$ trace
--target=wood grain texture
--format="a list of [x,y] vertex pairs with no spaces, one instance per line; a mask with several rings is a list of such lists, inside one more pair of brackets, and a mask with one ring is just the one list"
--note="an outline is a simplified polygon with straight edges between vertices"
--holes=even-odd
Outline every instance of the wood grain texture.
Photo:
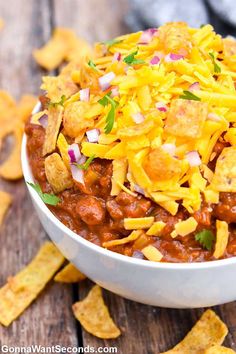
[[[116,340],[104,341],[96,338],[84,331],[80,332],[79,324],[75,322],[71,309],[72,302],[85,296],[92,285],[88,280],[79,285],[79,290],[75,292],[70,285],[49,284],[34,304],[9,328],[0,327],[0,344],[15,345],[21,346],[34,344],[74,346],[83,341],[84,346],[90,345],[95,347],[116,346],[119,354],[157,354],[170,348],[182,339],[198,319],[204,310],[173,310],[148,306],[129,301],[108,292],[104,291],[105,300],[109,307],[112,316],[122,332],[122,336]],[[31,54],[33,48],[41,46],[50,36],[52,25],[72,27],[78,34],[91,42],[105,40],[128,31],[122,20],[127,12],[128,0],[10,0],[6,1],[0,0],[0,16],[5,20],[6,24],[4,31],[0,33],[0,88],[8,89],[17,99],[24,92],[37,94],[42,72],[33,61]],[[4,284],[8,276],[14,274],[30,261],[37,251],[46,236],[34,212],[23,182],[11,183],[4,181],[0,181],[0,189],[14,193],[14,204],[7,216],[3,227],[0,231],[0,285]],[[217,307],[216,311],[229,327],[230,332],[224,345],[236,349],[236,302]]]
[[[51,30],[49,1],[13,0],[0,1],[0,13],[5,22],[5,27],[0,36],[0,66],[1,70],[0,81],[0,87],[8,90],[15,98],[19,98],[24,92],[38,94],[42,73],[32,59],[32,49],[43,44],[49,38]],[[55,283],[49,285],[36,301],[27,309],[23,315],[8,328],[0,327],[0,344],[11,345],[29,345],[33,344],[50,345],[57,344],[68,345],[77,345],[76,325],[70,308],[72,303],[72,291],[71,286],[64,286]],[[12,183],[0,180],[0,189],[11,192],[14,198],[14,202],[0,231],[0,239],[1,243],[0,252],[0,285],[4,284],[8,276],[13,275],[28,263],[36,253],[46,236],[34,211],[23,181]]]
[[128,8],[128,0],[53,0],[54,16],[54,25],[59,26],[72,27],[78,35],[82,37],[91,43],[98,41],[104,41],[127,32],[127,28],[124,23],[123,20]]

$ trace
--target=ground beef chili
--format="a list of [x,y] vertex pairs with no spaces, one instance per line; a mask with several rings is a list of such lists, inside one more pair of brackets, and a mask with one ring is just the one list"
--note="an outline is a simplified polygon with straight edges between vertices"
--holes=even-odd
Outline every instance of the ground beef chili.
[[[82,237],[100,246],[107,241],[127,236],[131,232],[124,229],[123,219],[127,217],[134,218],[149,216],[154,216],[156,221],[164,221],[166,224],[159,237],[143,235],[133,243],[111,248],[113,251],[137,258],[144,258],[141,249],[150,244],[156,246],[164,256],[162,262],[199,262],[213,260],[212,252],[203,249],[195,239],[194,234],[173,239],[170,234],[174,229],[175,222],[189,218],[187,210],[182,209],[174,216],[170,215],[167,211],[142,195],[132,196],[122,191],[115,197],[110,196],[112,169],[112,164],[107,160],[95,159],[85,174],[85,187],[74,184],[74,187],[59,194],[61,201],[57,206],[48,206],[61,222]],[[219,219],[230,223],[230,234],[228,246],[224,256],[225,258],[236,256],[236,234],[232,226],[236,221],[236,193],[221,193],[219,205],[203,204],[201,209],[193,214],[198,223],[198,232],[204,229],[212,229],[212,220]],[[27,144],[28,156],[34,177],[44,192],[52,192],[51,188],[46,179],[42,149],[45,132],[44,128],[39,125],[27,123],[25,130],[28,137]],[[214,148],[217,155],[222,151],[224,145],[220,143]]]

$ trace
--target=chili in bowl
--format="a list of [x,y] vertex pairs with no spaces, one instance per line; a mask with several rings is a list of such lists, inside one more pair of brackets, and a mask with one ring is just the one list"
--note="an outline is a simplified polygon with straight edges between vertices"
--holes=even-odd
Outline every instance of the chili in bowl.
[[236,214],[235,125],[236,119],[235,68],[236,42],[232,39],[224,39],[215,33],[210,24],[194,30],[182,22],[167,24],[157,29],[152,29],[119,37],[107,44],[99,43],[95,46],[93,58],[84,58],[84,63],[71,62],[57,77],[44,77],[42,87],[46,94],[40,97],[41,105],[40,110],[33,114],[25,129],[26,134],[22,152],[24,174],[41,220],[46,230],[59,247],[83,272],[106,288],[131,299],[155,305],[174,307],[193,307],[213,305],[235,299],[236,286],[232,285],[222,295],[222,287],[226,288],[235,267],[236,245],[235,228]]

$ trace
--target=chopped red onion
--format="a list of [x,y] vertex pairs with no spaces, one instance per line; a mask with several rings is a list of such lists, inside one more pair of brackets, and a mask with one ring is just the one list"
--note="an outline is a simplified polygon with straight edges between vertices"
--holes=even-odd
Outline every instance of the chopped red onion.
[[134,189],[136,192],[145,196],[145,192],[144,189],[139,186],[140,185],[135,184],[134,187]]
[[179,60],[184,59],[184,56],[179,54],[171,53],[169,53],[169,54],[165,56],[165,62],[174,62]]
[[189,91],[200,90],[200,86],[199,82],[195,82],[189,86]]
[[79,91],[80,93],[80,101],[89,102],[90,94],[90,89],[88,88],[84,88],[86,89],[83,89]]
[[88,140],[91,143],[97,143],[99,138],[100,133],[99,129],[91,129],[93,130],[88,130],[86,133]]
[[160,58],[158,56],[154,56],[150,61],[151,66],[152,65],[156,65],[160,62]]
[[111,85],[111,81],[115,78],[115,74],[113,72],[109,72],[98,79],[101,90],[103,91],[107,90],[110,86]]
[[81,156],[80,150],[78,144],[74,143],[71,145],[69,145],[68,150],[68,154],[70,158],[70,162],[73,163],[77,163]]
[[135,250],[132,255],[133,258],[142,259],[144,259],[144,255],[141,251],[137,250]]
[[143,122],[145,118],[141,112],[137,112],[137,113],[132,114],[132,117],[133,119],[136,124],[139,124]]
[[154,35],[156,34],[157,30],[158,29],[153,28],[149,28],[151,29],[148,29],[142,32],[142,33],[139,40],[139,44],[146,44],[150,43]]
[[118,86],[116,86],[112,88],[111,91],[111,97],[113,98],[119,96],[119,90]]
[[72,176],[75,181],[84,185],[84,171],[80,169],[75,165],[71,164],[71,170]]
[[85,163],[87,159],[86,156],[82,155],[81,156],[78,161],[78,164],[84,164]]
[[160,111],[163,112],[167,112],[167,105],[166,107],[165,103],[161,102],[157,102],[156,104],[156,108]]
[[122,60],[121,59],[121,53],[119,52],[115,52],[113,58],[112,62],[113,60],[113,62],[118,61]]
[[172,156],[176,155],[175,154],[176,148],[175,144],[167,143],[166,143],[162,145],[162,149],[166,152],[170,154]]
[[212,112],[213,113],[209,113],[207,119],[218,122],[221,121],[220,115],[219,117],[217,114],[216,114]]
[[186,157],[189,163],[192,167],[201,165],[201,159],[197,151],[191,151],[186,154]]
[[46,129],[48,124],[48,116],[47,114],[43,114],[39,119],[38,121],[43,128]]

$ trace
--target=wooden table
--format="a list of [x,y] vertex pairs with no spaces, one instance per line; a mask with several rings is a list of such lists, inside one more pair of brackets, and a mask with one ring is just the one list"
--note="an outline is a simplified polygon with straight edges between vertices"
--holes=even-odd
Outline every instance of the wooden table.
[[[116,340],[105,341],[97,339],[84,331],[73,317],[71,309],[72,303],[84,297],[91,285],[88,281],[77,285],[66,285],[50,283],[40,296],[24,314],[8,328],[0,327],[0,345],[19,346],[38,344],[49,346],[59,344],[63,346],[85,346],[89,345],[95,347],[114,346],[118,348],[118,353],[127,354],[156,354],[166,350],[176,344],[187,332],[199,317],[203,310],[170,310],[162,308],[156,308],[128,301],[120,297],[104,291],[106,301],[110,308],[111,314],[122,331],[122,336]],[[33,48],[39,47],[47,41],[54,26],[64,26],[71,27],[81,36],[92,42],[98,40],[106,40],[127,31],[123,21],[124,16],[127,10],[127,0],[0,0],[0,15],[5,21],[5,29],[0,35],[0,88],[7,89],[18,99],[24,92],[38,94],[42,72],[35,63],[31,55]],[[8,276],[13,275],[29,262],[47,236],[43,230],[34,212],[23,181],[15,183],[0,181],[0,189],[11,192],[14,197],[14,203],[1,230],[0,238],[1,242],[0,253],[0,285],[4,284]],[[215,308],[217,312],[230,328],[230,333],[227,338],[226,345],[236,349],[236,302]],[[7,141],[4,153],[10,146]]]

